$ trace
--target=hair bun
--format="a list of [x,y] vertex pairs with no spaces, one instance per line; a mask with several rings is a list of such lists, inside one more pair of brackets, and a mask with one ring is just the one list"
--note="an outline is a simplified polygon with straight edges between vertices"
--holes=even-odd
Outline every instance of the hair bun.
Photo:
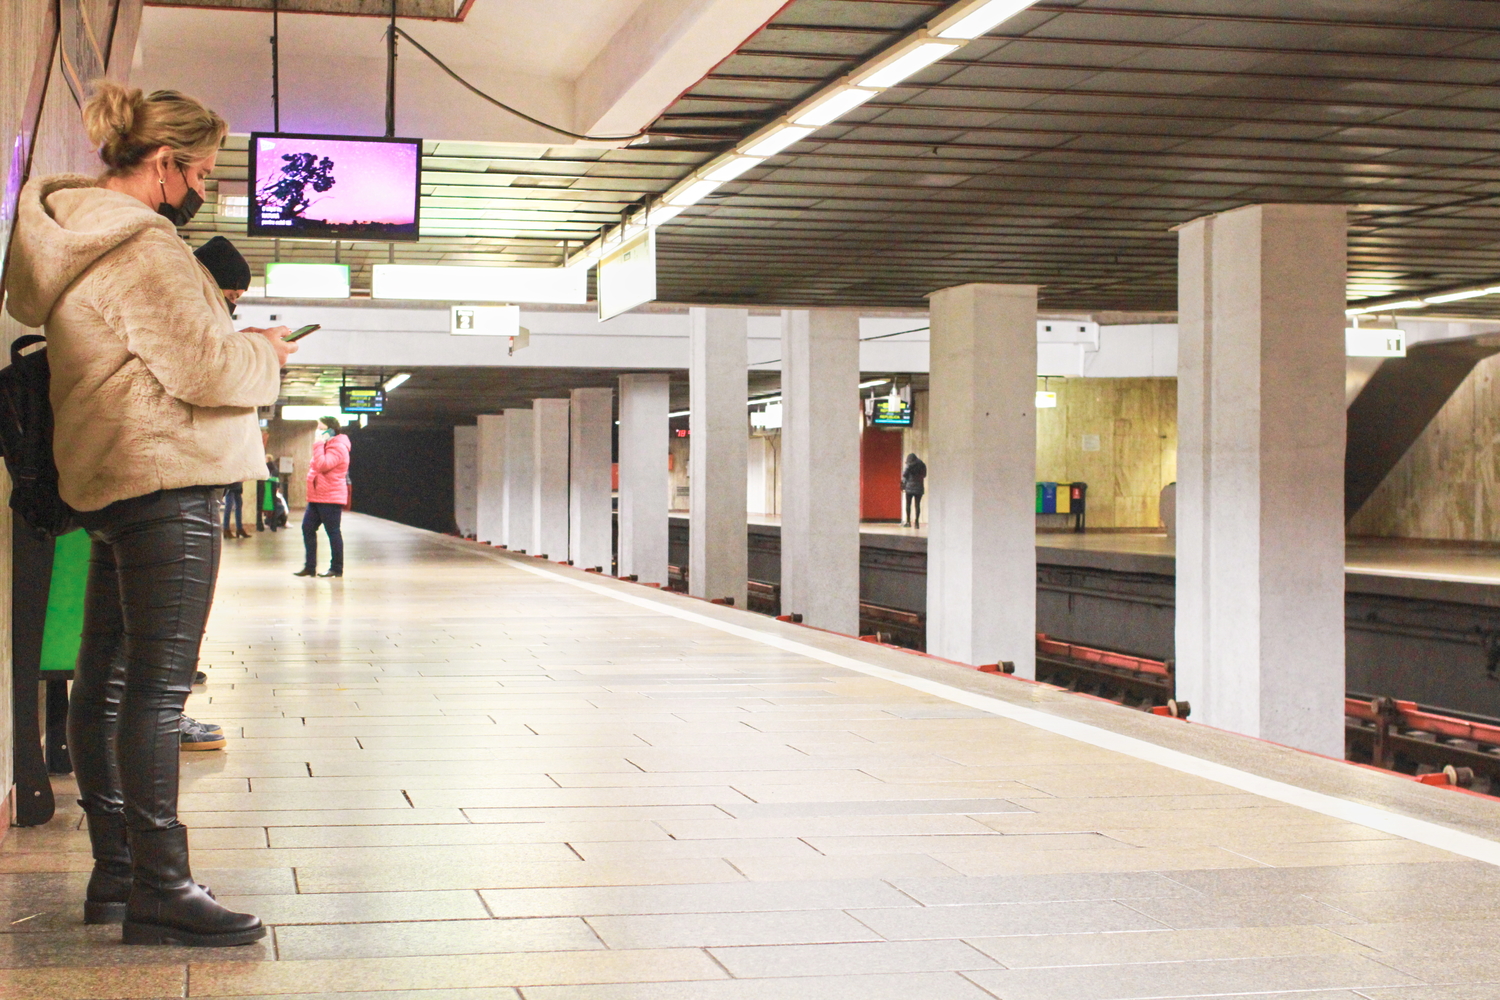
[[85,127],[90,140],[98,149],[101,160],[112,169],[128,166],[138,142],[132,140],[132,136],[145,105],[145,98],[141,90],[128,88],[116,83],[105,81],[98,84],[95,95],[84,105],[83,114]]

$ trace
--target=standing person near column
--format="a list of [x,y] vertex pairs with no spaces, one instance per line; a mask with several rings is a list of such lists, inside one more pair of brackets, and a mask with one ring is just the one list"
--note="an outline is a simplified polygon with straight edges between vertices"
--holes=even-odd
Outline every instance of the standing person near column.
[[217,946],[249,943],[266,935],[259,918],[225,909],[191,877],[187,829],[178,821],[179,722],[196,668],[221,553],[217,519],[223,484],[258,477],[261,452],[255,407],[275,401],[281,367],[296,346],[285,343],[286,328],[234,330],[220,290],[175,231],[200,207],[227,124],[198,101],[171,91],[143,92],[104,82],[83,110],[86,129],[107,170],[101,178],[63,175],[33,179],[22,192],[14,233],[8,289],[10,313],[24,325],[46,327],[60,492],[92,539],[83,633],[70,701],[68,737],[95,860],[86,895],[85,922],[123,922],[125,943]]
[[[250,537],[243,525],[243,483],[234,483],[226,487],[224,497],[223,524],[223,535],[226,540],[242,539]],[[231,514],[236,524],[235,530],[231,531]]]
[[[341,531],[341,517],[343,506],[349,499],[348,472],[351,446],[336,417],[326,416],[320,419],[322,426],[315,441],[307,475],[308,502],[302,525],[305,547],[305,566],[294,575],[307,577],[318,575],[337,578],[343,575],[343,541]],[[330,547],[330,564],[328,572],[316,575],[317,528],[321,525],[327,533]]]
[[927,467],[915,453],[909,453],[905,461],[901,478],[901,486],[904,496],[904,515],[903,526],[915,528],[919,526],[922,499],[925,493],[925,480],[927,473]]

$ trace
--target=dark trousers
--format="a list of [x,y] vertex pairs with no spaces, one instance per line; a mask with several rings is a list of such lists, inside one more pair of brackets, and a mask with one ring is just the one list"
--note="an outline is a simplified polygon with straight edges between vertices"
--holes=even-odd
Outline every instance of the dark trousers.
[[263,530],[266,514],[264,507],[266,495],[266,481],[257,481],[256,485],[254,506],[255,512],[255,523],[257,532]]
[[197,668],[202,638],[213,596],[221,548],[217,515],[222,488],[189,486],[114,503],[99,511],[82,513],[77,517],[92,539],[82,640],[70,698],[68,738],[83,807],[89,814],[123,813],[127,828],[144,831],[177,827],[179,721]]
[[232,490],[225,491],[224,500],[223,527],[226,532],[231,531],[231,513],[239,532],[243,532],[243,495],[242,490]]
[[330,547],[330,573],[343,573],[343,541],[341,531],[342,504],[333,503],[309,502],[304,515],[302,526],[305,548],[305,569],[312,570],[316,568],[317,530],[321,524],[327,533]]
[[917,528],[920,516],[923,493],[905,492],[905,523]]

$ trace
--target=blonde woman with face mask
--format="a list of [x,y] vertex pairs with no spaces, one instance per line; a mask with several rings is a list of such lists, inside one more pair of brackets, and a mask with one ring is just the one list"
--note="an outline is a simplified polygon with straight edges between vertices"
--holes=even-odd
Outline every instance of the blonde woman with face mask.
[[261,939],[267,931],[258,918],[225,909],[190,875],[187,832],[177,817],[179,722],[195,671],[220,559],[218,515],[224,484],[259,478],[264,470],[256,407],[276,401],[280,369],[296,346],[285,343],[286,328],[234,330],[221,290],[176,232],[201,205],[227,124],[195,99],[167,90],[148,95],[106,82],[84,109],[84,123],[106,169],[101,178],[64,175],[33,179],[20,195],[8,285],[8,309],[20,323],[46,327],[60,492],[92,539],[83,639],[70,700],[69,743],[96,863],[86,893],[85,922],[122,922],[125,944],[238,945]]

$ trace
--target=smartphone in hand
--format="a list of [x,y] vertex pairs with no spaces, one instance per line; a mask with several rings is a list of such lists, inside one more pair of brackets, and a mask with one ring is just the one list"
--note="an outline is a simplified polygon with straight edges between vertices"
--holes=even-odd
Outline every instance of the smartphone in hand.
[[288,343],[293,343],[322,328],[320,324],[308,324],[297,329],[284,339]]

